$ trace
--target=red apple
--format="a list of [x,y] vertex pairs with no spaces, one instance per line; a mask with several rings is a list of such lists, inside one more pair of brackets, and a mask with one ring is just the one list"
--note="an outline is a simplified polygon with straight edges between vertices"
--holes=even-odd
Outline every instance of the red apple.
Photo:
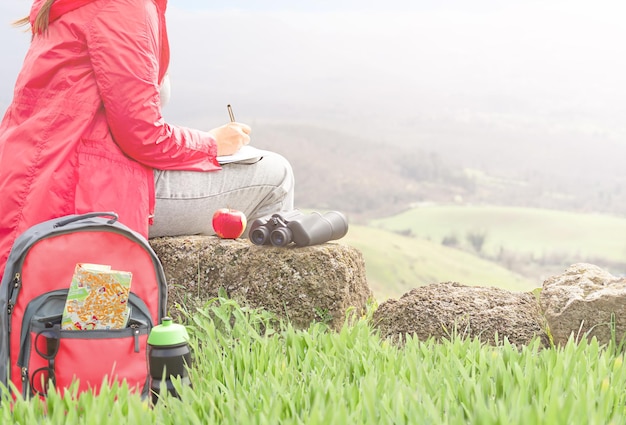
[[218,237],[226,239],[235,239],[241,236],[246,228],[247,220],[245,214],[242,212],[237,210],[226,208],[222,208],[215,211],[212,220],[213,228]]

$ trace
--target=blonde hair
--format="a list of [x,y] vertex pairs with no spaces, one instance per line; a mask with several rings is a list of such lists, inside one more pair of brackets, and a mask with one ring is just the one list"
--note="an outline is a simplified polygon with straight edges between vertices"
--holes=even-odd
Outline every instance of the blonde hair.
[[[55,0],[46,0],[37,14],[34,21],[32,29],[33,34],[45,34],[48,30],[50,9]],[[16,26],[25,26],[30,24],[30,17],[27,16],[14,22],[13,25]]]

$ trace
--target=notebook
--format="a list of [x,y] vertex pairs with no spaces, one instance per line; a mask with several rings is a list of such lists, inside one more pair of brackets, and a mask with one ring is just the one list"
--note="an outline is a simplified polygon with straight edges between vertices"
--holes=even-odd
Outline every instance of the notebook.
[[222,165],[232,163],[252,164],[261,160],[266,152],[262,150],[249,145],[243,145],[236,153],[232,155],[218,156],[217,159],[218,163]]

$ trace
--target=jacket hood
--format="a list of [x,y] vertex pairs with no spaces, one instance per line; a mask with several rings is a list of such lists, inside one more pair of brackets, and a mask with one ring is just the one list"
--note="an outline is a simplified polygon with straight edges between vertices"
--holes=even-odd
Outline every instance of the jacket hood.
[[[167,6],[167,0],[153,0],[156,5],[159,12],[159,23],[161,38],[161,49],[159,83],[162,82],[169,65],[170,56],[169,47],[169,42],[167,34],[167,29],[165,19],[165,13]],[[98,0],[55,0],[50,8],[49,23],[53,22],[65,14],[93,2]],[[34,0],[29,16],[30,20],[31,28],[34,28],[34,22],[38,14],[46,0]]]
[[[97,0],[55,0],[50,9],[49,22],[52,22],[66,13]],[[31,25],[32,26],[36,17],[46,0],[34,0],[29,17]],[[161,14],[165,13],[167,5],[167,0],[154,0],[160,10]]]
[[[49,22],[53,22],[64,14],[81,7],[96,0],[55,0],[50,7]],[[30,18],[31,28],[33,25],[36,17],[46,0],[35,0],[31,9]]]

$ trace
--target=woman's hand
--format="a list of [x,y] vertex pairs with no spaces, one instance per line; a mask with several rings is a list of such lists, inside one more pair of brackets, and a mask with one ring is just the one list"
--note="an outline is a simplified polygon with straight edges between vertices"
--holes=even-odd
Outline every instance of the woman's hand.
[[231,155],[237,152],[242,146],[247,145],[250,141],[250,136],[251,128],[246,124],[235,122],[231,122],[229,123],[209,131],[216,141],[217,145],[217,155],[220,156]]

